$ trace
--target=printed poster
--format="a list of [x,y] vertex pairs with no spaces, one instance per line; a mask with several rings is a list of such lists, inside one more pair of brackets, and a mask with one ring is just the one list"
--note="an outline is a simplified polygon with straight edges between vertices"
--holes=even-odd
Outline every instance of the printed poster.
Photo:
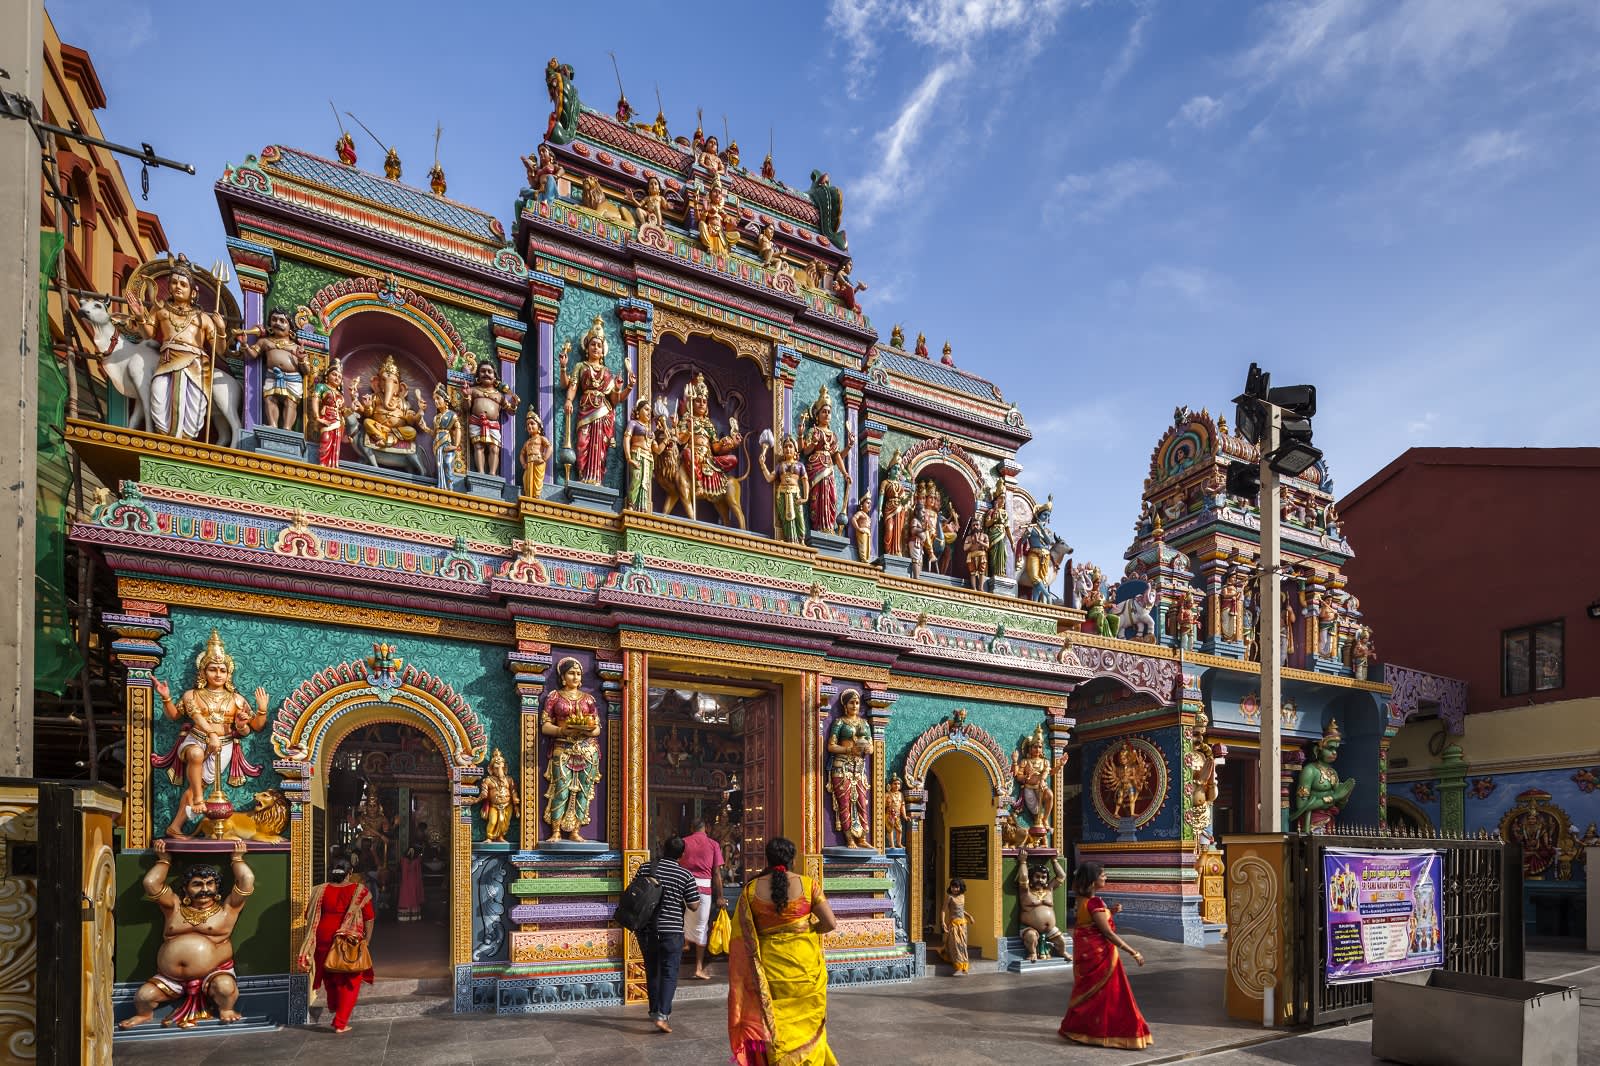
[[1378,976],[1442,967],[1444,958],[1442,938],[1442,852],[1429,850],[1369,850],[1328,848],[1323,851],[1326,931],[1326,984],[1336,984],[1370,980]]

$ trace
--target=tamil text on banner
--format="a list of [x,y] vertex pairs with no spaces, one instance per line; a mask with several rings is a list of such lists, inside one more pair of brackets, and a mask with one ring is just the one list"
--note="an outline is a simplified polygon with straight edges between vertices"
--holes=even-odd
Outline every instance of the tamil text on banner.
[[1323,851],[1326,934],[1326,983],[1333,984],[1370,980],[1374,977],[1442,966],[1441,905],[1442,852],[1427,850],[1363,850],[1328,848]]

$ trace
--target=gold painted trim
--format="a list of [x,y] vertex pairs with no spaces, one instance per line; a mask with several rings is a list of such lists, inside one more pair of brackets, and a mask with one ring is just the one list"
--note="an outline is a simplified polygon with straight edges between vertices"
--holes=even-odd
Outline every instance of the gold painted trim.
[[618,634],[621,647],[626,650],[649,652],[663,657],[682,659],[713,665],[735,664],[749,666],[816,672],[828,668],[825,656],[664,634],[623,630]]
[[778,337],[740,328],[707,316],[701,316],[692,305],[680,308],[669,306],[665,302],[653,300],[654,305],[653,322],[656,339],[654,343],[659,345],[661,336],[674,336],[686,346],[693,335],[700,335],[731,348],[737,357],[753,359],[761,368],[765,378],[772,379],[775,356],[775,347],[781,341]]
[[[240,227],[242,233],[247,233],[251,241],[270,247],[284,259],[310,263],[356,277],[368,277],[383,268],[377,264],[344,257],[290,242],[246,223]],[[438,287],[420,279],[405,274],[402,279],[407,287],[438,301],[480,314],[508,316],[506,305],[464,296]],[[494,270],[492,252],[488,257],[473,264],[481,269]],[[506,276],[507,289],[525,286],[524,280]],[[446,247],[415,242],[431,251],[454,254]]]
[[535,517],[617,533],[621,530],[621,521],[618,515],[598,512],[552,500],[521,497],[519,501],[521,513],[524,517]]
[[787,558],[798,562],[815,564],[819,555],[815,549],[802,545],[789,544],[766,536],[720,526],[714,526],[677,517],[626,510],[621,517],[621,527],[624,531],[633,530],[650,531],[676,537],[686,537],[697,542],[719,544],[772,557]]
[[896,689],[965,698],[1005,704],[1019,704],[1049,708],[1059,708],[1063,698],[1061,694],[1035,693],[1017,689],[896,674],[892,680]]
[[1177,841],[1159,841],[1155,842],[1130,842],[1126,843],[1104,842],[1100,843],[1082,842],[1077,845],[1079,850],[1100,852],[1133,851],[1155,852],[1170,851],[1187,855],[1193,853],[1192,845]]

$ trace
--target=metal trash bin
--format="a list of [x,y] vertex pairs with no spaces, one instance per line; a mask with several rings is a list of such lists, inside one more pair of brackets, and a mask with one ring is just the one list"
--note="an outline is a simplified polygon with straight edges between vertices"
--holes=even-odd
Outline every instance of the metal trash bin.
[[1574,987],[1436,970],[1377,978],[1373,982],[1372,1056],[1412,1066],[1578,1066],[1580,990]]

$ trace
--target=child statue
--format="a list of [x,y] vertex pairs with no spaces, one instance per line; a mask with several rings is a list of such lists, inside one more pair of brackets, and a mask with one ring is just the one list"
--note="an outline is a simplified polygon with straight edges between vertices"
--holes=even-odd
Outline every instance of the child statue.
[[546,696],[540,724],[541,735],[553,738],[544,777],[547,781],[545,819],[552,832],[547,842],[584,840],[579,830],[590,823],[595,790],[601,776],[600,752],[596,741],[601,731],[599,711],[594,697],[582,690],[583,668],[579,661],[569,656],[556,665],[560,687]]
[[871,499],[864,495],[859,499],[857,507],[850,520],[850,525],[858,558],[862,563],[870,563],[872,558],[871,551]]
[[903,849],[905,826],[908,820],[900,775],[890,775],[885,800],[885,848],[890,849]]
[[963,550],[969,572],[969,581],[974,591],[981,591],[988,572],[989,539],[978,520],[974,517],[969,526],[969,531],[963,542]]
[[526,421],[526,439],[519,455],[523,468],[521,496],[536,499],[540,497],[548,463],[553,451],[553,443],[545,436],[542,422],[537,411],[529,410]]
[[773,485],[776,516],[776,534],[779,540],[794,543],[803,543],[805,536],[805,506],[809,493],[805,467],[799,458],[797,442],[793,436],[787,435],[782,440],[780,457],[775,469],[768,466],[768,457],[771,447],[770,436],[764,436],[758,458],[761,471],[766,481]]
[[241,348],[246,357],[261,360],[264,374],[263,391],[264,420],[269,427],[293,431],[299,417],[305,394],[304,376],[309,370],[307,356],[295,338],[295,333],[289,314],[281,308],[275,308],[268,313],[265,333],[260,339]]
[[519,800],[516,780],[508,776],[506,762],[502,753],[497,748],[492,754],[488,774],[482,779],[480,790],[482,798],[480,810],[486,821],[485,840],[491,842],[504,842],[512,819],[519,811]]
[[502,422],[516,413],[520,400],[510,387],[499,380],[495,362],[486,359],[478,362],[473,385],[467,390],[466,397],[469,408],[468,437],[471,444],[473,472],[479,474],[498,474],[501,464]]

